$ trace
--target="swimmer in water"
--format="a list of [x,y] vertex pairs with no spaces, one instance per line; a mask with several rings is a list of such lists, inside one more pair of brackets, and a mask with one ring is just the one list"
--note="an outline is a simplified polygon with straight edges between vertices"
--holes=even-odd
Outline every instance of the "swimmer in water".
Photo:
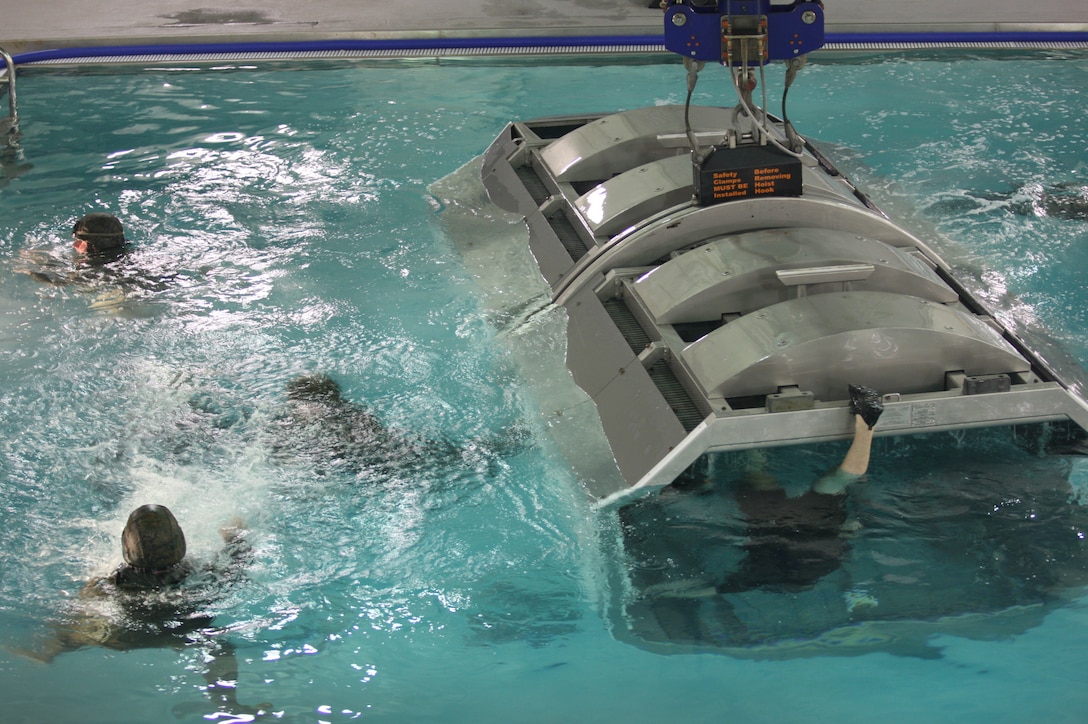
[[981,202],[996,202],[1000,207],[1018,215],[1032,217],[1045,217],[1071,221],[1088,221],[1088,186],[1083,182],[1061,182],[1050,184],[1030,182],[1012,191],[984,192],[956,197],[940,204],[939,210],[953,214],[975,212],[989,205]]
[[54,250],[23,250],[14,271],[26,274],[37,281],[57,287],[66,287],[81,293],[93,295],[89,307],[97,312],[127,316],[144,316],[155,313],[155,307],[147,303],[169,288],[180,273],[172,269],[164,273],[143,268],[145,263],[154,259],[130,254],[131,248],[121,221],[114,215],[104,212],[92,212],[80,217],[72,226],[72,247],[75,252],[74,258],[60,255]]
[[[1066,220],[1081,221],[1088,221],[1088,185],[1081,183],[1061,183],[1046,187],[1041,184],[1029,184],[1011,199],[1010,206],[1016,213],[1027,216],[1048,217]],[[1025,194],[1027,199],[1021,198]]]
[[360,469],[395,462],[399,459],[419,457],[421,450],[406,437],[386,428],[379,419],[362,406],[344,399],[339,384],[326,374],[309,374],[293,378],[286,386],[288,405],[286,412],[276,420],[277,434],[273,447],[273,456],[281,461],[297,458],[311,459],[318,464],[318,472],[324,474],[328,469],[343,468],[356,472]]
[[883,410],[880,396],[870,388],[850,385],[851,408],[854,413],[854,434],[850,447],[839,465],[815,481],[807,492],[797,497],[789,497],[776,480],[761,470],[752,470],[743,481],[737,500],[746,522],[746,555],[737,571],[715,588],[718,593],[731,593],[763,588],[795,591],[810,586],[840,567],[847,545],[842,535],[847,518],[845,492],[868,470],[874,428]]
[[341,470],[357,474],[363,471],[399,471],[462,464],[466,455],[513,455],[525,449],[527,432],[516,426],[503,432],[495,439],[460,445],[448,440],[423,438],[406,431],[390,428],[363,406],[345,399],[337,382],[327,375],[318,373],[302,375],[291,380],[286,387],[288,407],[275,421],[272,457],[281,463],[299,459],[312,462],[317,473],[323,475],[333,470]]
[[127,244],[122,223],[116,216],[103,212],[94,212],[83,215],[73,226],[73,247],[77,253],[84,255],[89,259],[103,264],[123,252]]
[[37,281],[57,286],[79,285],[92,289],[104,282],[112,281],[117,272],[110,270],[111,263],[121,259],[129,248],[121,221],[114,215],[104,212],[91,212],[79,218],[72,227],[72,247],[76,253],[74,270],[70,261],[41,250],[23,252],[24,265],[17,267],[16,271],[25,273]]
[[133,510],[121,535],[123,563],[109,575],[91,580],[82,590],[78,601],[64,621],[55,623],[55,635],[40,649],[22,653],[46,663],[60,654],[90,646],[122,650],[157,647],[182,648],[194,645],[203,648],[208,667],[204,673],[208,685],[205,692],[222,710],[240,714],[269,710],[269,706],[247,707],[238,703],[234,686],[238,676],[234,647],[212,628],[213,616],[205,611],[223,588],[235,582],[251,556],[244,525],[237,519],[221,530],[227,564],[199,566],[186,556],[186,537],[172,512],[165,506],[148,504]]
[[[762,450],[749,453],[754,463],[742,478],[736,499],[745,523],[745,555],[738,568],[717,585],[709,588],[705,579],[665,584],[655,587],[650,595],[671,598],[693,598],[761,589],[795,592],[806,588],[840,567],[847,543],[842,537],[847,519],[846,490],[867,472],[870,461],[873,430],[883,411],[883,403],[879,394],[867,386],[849,385],[854,430],[851,444],[839,465],[816,480],[804,494],[790,498],[778,481],[762,469]],[[696,494],[707,492],[708,482],[690,474],[673,485],[675,489]]]

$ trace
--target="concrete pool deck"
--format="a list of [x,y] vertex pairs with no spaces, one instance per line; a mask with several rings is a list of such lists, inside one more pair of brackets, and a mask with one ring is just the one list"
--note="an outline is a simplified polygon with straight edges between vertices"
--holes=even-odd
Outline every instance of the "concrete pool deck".
[[[461,0],[452,3],[429,0],[317,0],[307,3],[290,0],[233,0],[216,7],[211,0],[102,0],[40,0],[36,2],[7,3],[0,10],[0,46],[13,55],[42,50],[144,45],[219,44],[264,42],[293,43],[310,41],[431,40],[505,38],[588,38],[662,35],[662,9],[648,7],[648,0]],[[937,33],[1007,34],[1012,33],[1088,33],[1088,3],[1073,3],[1068,0],[956,0],[825,0],[827,33],[838,35]]]

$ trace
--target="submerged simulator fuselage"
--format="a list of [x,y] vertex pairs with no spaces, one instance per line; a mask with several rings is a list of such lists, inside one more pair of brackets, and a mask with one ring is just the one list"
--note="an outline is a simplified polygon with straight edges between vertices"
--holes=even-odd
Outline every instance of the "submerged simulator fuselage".
[[[603,541],[618,562],[603,601],[617,638],[660,653],[712,650],[750,658],[855,653],[874,650],[920,656],[939,655],[933,635],[1006,636],[1039,624],[1053,606],[1077,597],[1088,580],[1084,475],[1075,458],[1042,454],[1055,431],[1081,433],[1088,428],[1085,375],[1080,366],[1019,318],[987,308],[984,284],[967,265],[951,265],[920,235],[892,219],[787,121],[785,95],[809,53],[824,43],[821,3],[771,4],[765,0],[674,0],[664,3],[665,47],[683,57],[689,95],[685,104],[510,122],[479,161],[489,201],[525,222],[464,234],[460,246],[481,279],[495,277],[486,297],[514,324],[499,326],[528,378],[537,382],[551,435],[602,511]],[[878,483],[852,492],[842,512],[850,522],[812,534],[782,506],[766,521],[748,516],[738,497],[749,463],[761,459],[792,497],[834,446],[812,444],[850,439],[854,430],[848,390],[853,383],[880,390],[884,410],[875,433],[891,437],[874,463]],[[690,104],[699,73],[708,61],[725,66],[738,100],[733,108]],[[769,61],[786,62],[781,119],[772,117],[755,98]],[[805,567],[803,577],[743,576],[783,550],[780,568]],[[805,445],[780,455],[716,453]],[[558,345],[568,370],[549,355]],[[550,345],[545,330],[566,343]]]
[[[531,251],[556,303],[568,313],[567,364],[576,383],[593,399],[624,483],[589,487],[593,497],[606,506],[671,483],[706,453],[846,439],[852,431],[847,385],[862,384],[883,392],[885,412],[877,432],[886,436],[1057,420],[1088,429],[1088,414],[1079,367],[1049,364],[956,279],[950,266],[924,241],[891,219],[784,119],[772,118],[752,97],[767,61],[785,60],[787,89],[809,53],[823,43],[821,4],[686,0],[665,5],[665,47],[684,56],[690,94],[705,60],[726,65],[739,99],[736,107],[656,106],[605,115],[566,116],[509,123],[483,156],[482,180],[493,203],[526,219]],[[786,41],[775,42],[774,28],[785,30]]]

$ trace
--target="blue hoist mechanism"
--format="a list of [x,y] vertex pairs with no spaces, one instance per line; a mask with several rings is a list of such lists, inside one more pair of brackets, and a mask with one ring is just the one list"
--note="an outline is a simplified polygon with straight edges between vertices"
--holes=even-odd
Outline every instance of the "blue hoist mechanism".
[[[770,0],[666,0],[663,5],[665,48],[683,57],[688,76],[687,110],[700,71],[709,60],[728,67],[739,102],[739,108],[752,122],[748,134],[731,135],[720,144],[700,151],[685,111],[685,127],[692,149],[696,202],[705,205],[756,195],[755,171],[777,167],[779,174],[761,174],[759,193],[777,196],[797,196],[802,193],[800,159],[804,143],[787,119],[785,95],[809,53],[824,44],[824,15],[822,3],[799,0],[787,5],[772,5]],[[781,60],[787,65],[782,102],[783,129],[787,137],[784,144],[767,130],[766,89],[763,68],[768,62]],[[757,108],[751,96],[757,87],[763,88],[763,100]],[[741,179],[741,183],[730,183],[730,179]]]
[[772,60],[790,60],[822,47],[824,40],[824,15],[822,3],[798,0],[788,5],[772,5],[770,0],[669,0],[665,5],[665,45],[667,50],[696,61],[713,61],[734,67],[761,66]]

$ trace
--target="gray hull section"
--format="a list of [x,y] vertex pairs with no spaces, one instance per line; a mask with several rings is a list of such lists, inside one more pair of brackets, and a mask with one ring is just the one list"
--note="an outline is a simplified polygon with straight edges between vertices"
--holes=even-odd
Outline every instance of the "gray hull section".
[[846,384],[867,384],[883,393],[886,411],[877,433],[891,435],[1048,421],[1069,421],[1088,428],[1088,406],[1076,391],[1084,389],[1080,370],[1063,361],[1057,370],[1025,345],[958,282],[947,265],[930,246],[888,217],[810,145],[801,155],[801,194],[750,195],[712,204],[698,204],[690,143],[712,144],[745,135],[744,118],[730,108],[692,108],[692,134],[685,132],[682,107],[660,106],[604,116],[560,117],[510,124],[482,157],[481,177],[493,203],[525,218],[532,255],[553,297],[569,314],[567,364],[576,382],[595,403],[623,483],[591,487],[590,494],[604,505],[668,485],[706,453],[848,438],[852,430]]

